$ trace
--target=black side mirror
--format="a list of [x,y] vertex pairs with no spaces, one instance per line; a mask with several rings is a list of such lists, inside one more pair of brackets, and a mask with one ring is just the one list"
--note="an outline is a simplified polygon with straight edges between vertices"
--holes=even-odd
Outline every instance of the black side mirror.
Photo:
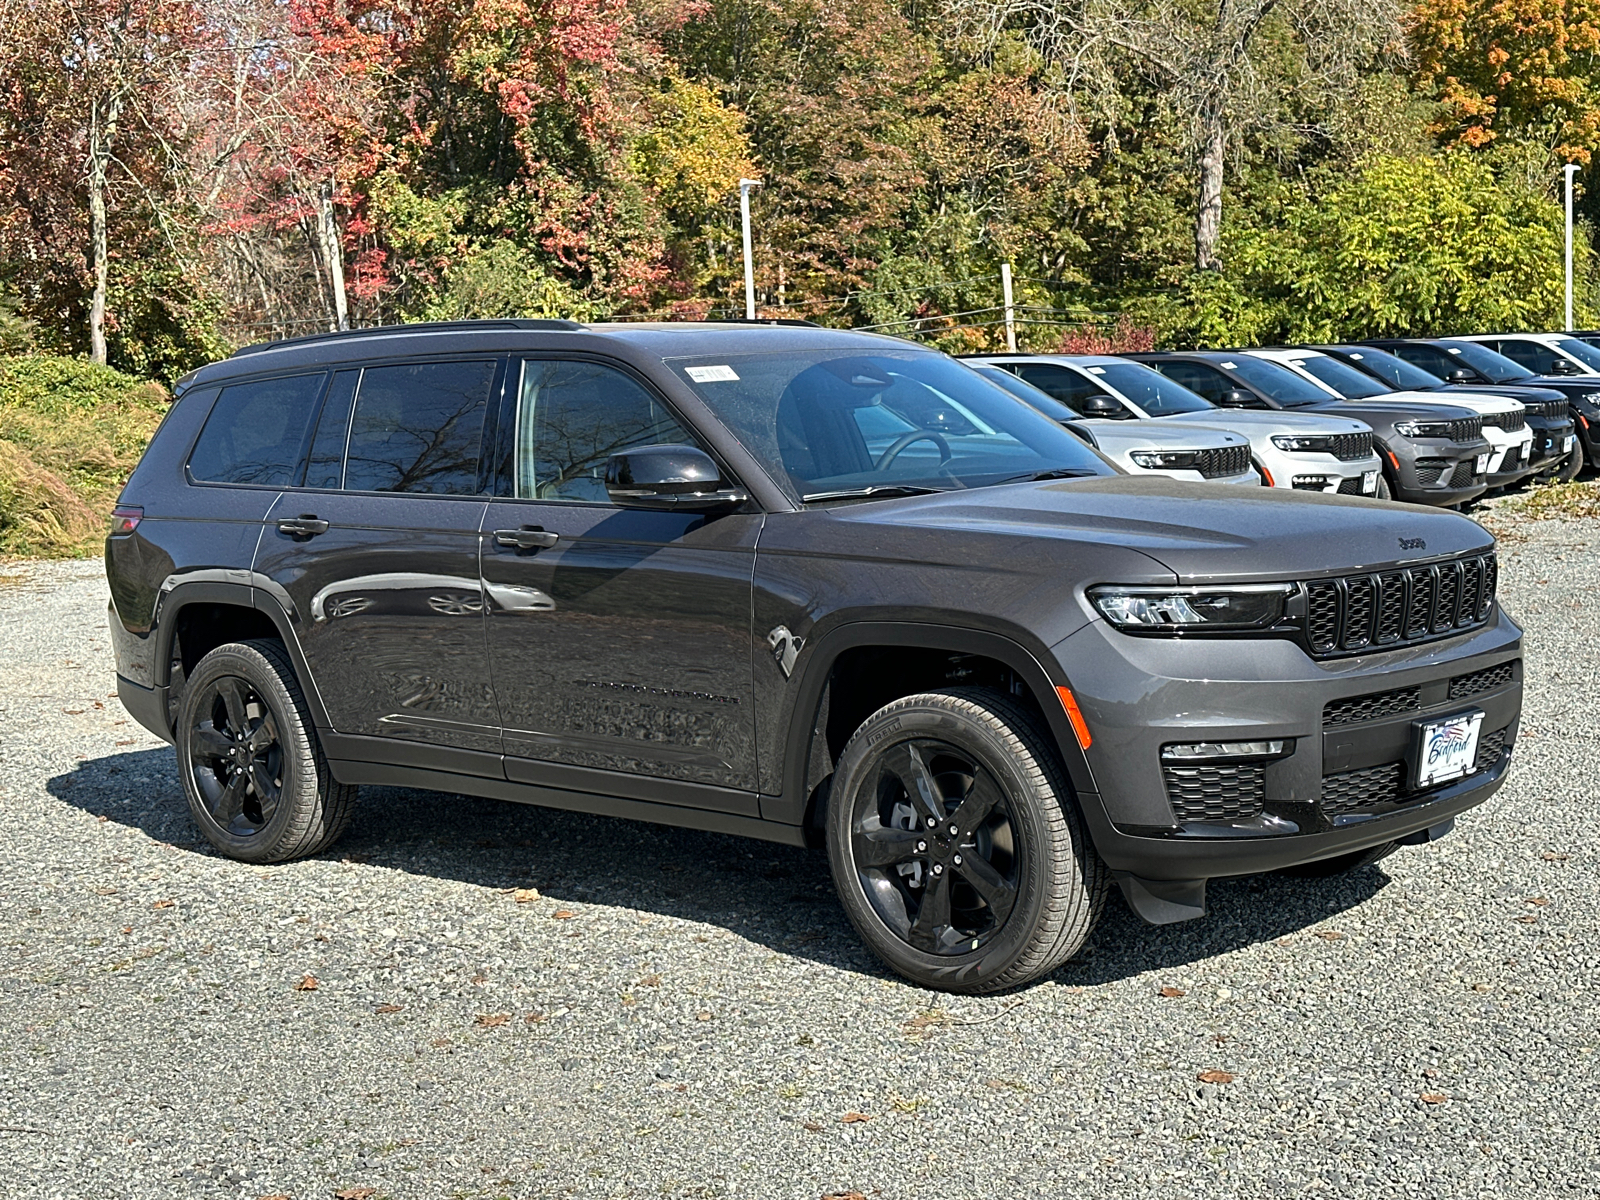
[[1063,428],[1090,446],[1098,449],[1098,443],[1092,432],[1088,427],[1080,425],[1072,421],[1062,421],[1061,424]]
[[1120,419],[1127,415],[1121,404],[1115,398],[1103,393],[1097,393],[1086,396],[1082,401],[1084,416]]
[[1447,381],[1454,384],[1467,384],[1477,382],[1476,372],[1466,368],[1455,368],[1448,373]]
[[656,510],[707,511],[735,506],[749,498],[744,491],[724,486],[719,468],[707,454],[695,447],[681,444],[661,444],[642,447],[615,453],[607,461],[605,481],[610,500],[619,507]]
[[1257,401],[1252,393],[1236,388],[1225,392],[1219,397],[1217,402],[1221,407],[1238,408],[1257,407]]
[[1570,376],[1584,373],[1584,369],[1578,365],[1566,359],[1555,359],[1552,364],[1550,373],[1553,375]]

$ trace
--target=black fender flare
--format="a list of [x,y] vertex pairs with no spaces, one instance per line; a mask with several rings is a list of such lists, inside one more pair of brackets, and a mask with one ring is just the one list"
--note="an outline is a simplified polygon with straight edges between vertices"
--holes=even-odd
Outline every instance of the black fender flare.
[[[323,702],[300,645],[290,613],[272,592],[242,579],[198,578],[164,583],[153,615],[152,624],[156,640],[155,677],[157,685],[164,691],[171,685],[171,666],[177,618],[182,609],[199,604],[222,604],[259,611],[272,623],[291,658],[303,693],[311,710],[314,724],[320,730],[331,729]],[[244,573],[229,571],[231,577]]]
[[1081,799],[1098,795],[1089,764],[1055,689],[1070,684],[1042,642],[1034,648],[1007,634],[928,622],[856,620],[840,624],[807,640],[803,666],[787,691],[784,717],[788,731],[784,751],[781,797],[762,800],[763,817],[798,825],[807,821],[809,804],[808,773],[821,703],[836,660],[845,651],[863,646],[899,646],[977,655],[997,660],[1016,672],[1035,696],[1068,771],[1070,781]]

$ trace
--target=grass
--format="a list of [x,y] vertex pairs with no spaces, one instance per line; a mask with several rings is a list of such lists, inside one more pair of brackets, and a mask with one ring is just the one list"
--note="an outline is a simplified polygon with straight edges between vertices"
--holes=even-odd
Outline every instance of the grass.
[[170,403],[163,388],[79,359],[40,355],[0,357],[0,557],[80,558],[99,552],[110,508]]

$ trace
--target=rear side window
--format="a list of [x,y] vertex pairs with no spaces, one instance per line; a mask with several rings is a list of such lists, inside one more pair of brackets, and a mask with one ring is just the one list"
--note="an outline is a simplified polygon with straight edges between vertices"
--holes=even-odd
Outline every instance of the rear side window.
[[1161,373],[1191,391],[1214,403],[1218,401],[1230,388],[1228,381],[1220,372],[1210,367],[1191,362],[1166,360],[1151,364]]
[[620,371],[595,363],[576,361],[529,361],[525,362],[516,426],[515,495],[520,498],[610,504],[603,479],[609,455],[623,450],[658,444],[699,444],[649,391]]
[[497,364],[488,360],[413,364],[369,368],[363,371],[350,424],[343,483],[345,490],[468,495],[478,493],[480,446],[484,421]]
[[212,409],[190,459],[189,469],[193,479],[206,482],[286,487],[292,480],[312,413],[326,376],[319,373],[252,382],[225,387]]
[[1503,341],[1488,343],[1490,348],[1511,359],[1520,365],[1538,374],[1550,374],[1561,355],[1543,344],[1513,339],[1508,339]]
[[1015,369],[1020,378],[1081,414],[1085,411],[1083,401],[1090,396],[1108,395],[1104,390],[1075,371],[1064,367],[1044,364],[1018,364]]

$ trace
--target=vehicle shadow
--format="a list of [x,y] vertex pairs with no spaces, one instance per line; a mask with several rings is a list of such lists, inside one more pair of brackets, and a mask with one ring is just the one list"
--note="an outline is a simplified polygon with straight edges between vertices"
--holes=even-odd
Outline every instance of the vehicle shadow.
[[[324,857],[496,889],[535,887],[556,903],[618,906],[718,926],[779,952],[846,970],[887,978],[889,973],[855,936],[833,894],[825,853],[727,836],[421,790],[364,787],[352,828]],[[1195,963],[1324,923],[1370,899],[1389,881],[1379,866],[1327,881],[1263,876],[1213,882],[1208,917],[1161,928],[1145,924],[1114,891],[1104,917],[1085,949],[1052,977],[1060,984],[1090,986]],[[82,760],[73,771],[50,778],[46,787],[57,799],[184,851],[219,858],[193,825],[177,778],[172,749],[162,748]]]

